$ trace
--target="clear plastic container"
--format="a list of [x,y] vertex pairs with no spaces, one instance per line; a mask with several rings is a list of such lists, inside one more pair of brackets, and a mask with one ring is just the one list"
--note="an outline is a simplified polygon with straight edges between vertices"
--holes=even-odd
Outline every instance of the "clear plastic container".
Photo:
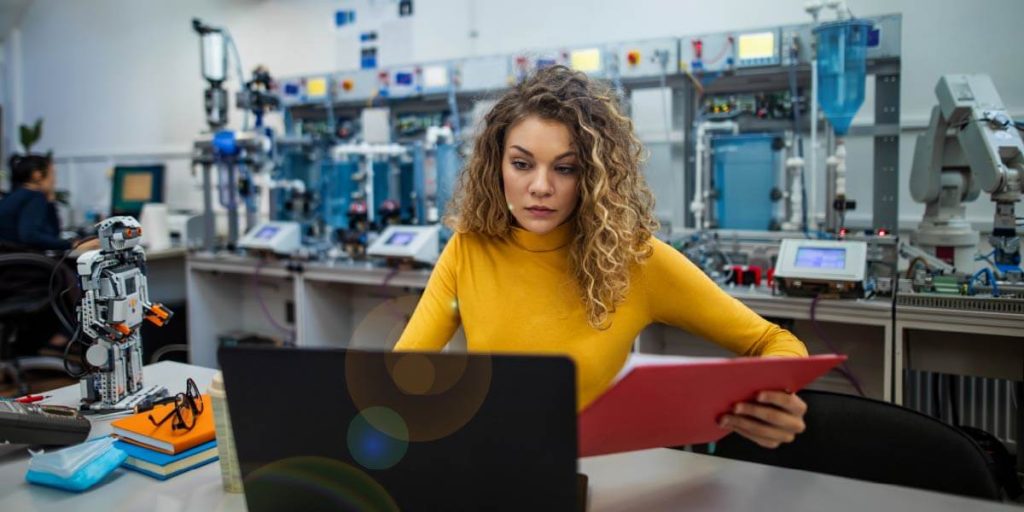
[[224,387],[222,373],[218,371],[212,380],[208,391],[213,409],[216,437],[224,490],[228,492],[239,493],[243,492],[241,473],[234,442],[226,394]]
[[838,136],[842,136],[846,134],[855,115],[864,101],[867,43],[872,26],[871,22],[864,20],[848,20],[823,24],[814,30],[817,37],[817,67],[819,76],[818,97],[819,104]]

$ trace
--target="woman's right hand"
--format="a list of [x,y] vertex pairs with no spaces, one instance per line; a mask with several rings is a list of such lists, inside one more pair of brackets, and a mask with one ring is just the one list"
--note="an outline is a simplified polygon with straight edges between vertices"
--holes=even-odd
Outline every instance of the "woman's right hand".
[[79,243],[73,247],[73,250],[77,252],[83,252],[100,248],[100,241],[96,238],[91,238],[93,239],[88,239]]

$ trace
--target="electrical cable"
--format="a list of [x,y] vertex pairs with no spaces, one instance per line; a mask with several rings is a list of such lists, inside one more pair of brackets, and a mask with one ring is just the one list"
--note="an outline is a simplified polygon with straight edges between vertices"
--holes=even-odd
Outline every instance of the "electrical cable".
[[995,276],[990,268],[982,268],[972,275],[968,282],[968,293],[972,295],[974,294],[973,284],[983,273],[986,277],[989,285],[992,289],[992,294],[995,298],[999,296],[999,291]]
[[919,256],[917,256],[910,260],[906,274],[906,278],[912,278],[915,269],[917,264],[923,264],[928,271],[932,270],[930,266],[925,259]]
[[86,367],[87,362],[85,359],[83,351],[82,357],[82,366],[77,372],[72,370],[69,365],[69,358],[71,346],[76,343],[81,343],[79,338],[81,333],[81,327],[79,324],[72,336],[68,341],[65,346],[62,359],[63,366],[66,373],[73,378],[77,379],[83,377],[89,373]]
[[[840,352],[829,340],[824,334],[819,325],[816,318],[816,309],[821,297],[819,294],[812,299],[810,310],[810,317],[812,328],[817,336],[833,353],[840,354]],[[836,371],[845,377],[854,387],[860,396],[866,396],[859,380],[850,369],[848,364],[845,360]]]
[[70,334],[75,332],[77,328],[77,322],[73,327],[70,314],[62,306],[62,302],[64,294],[71,290],[72,283],[68,283],[64,290],[58,295],[55,294],[54,285],[54,280],[58,270],[62,269],[67,256],[71,254],[73,250],[82,244],[98,237],[90,236],[79,240],[72,248],[64,253],[52,269],[48,281],[48,291],[49,301],[51,308],[66,331]]
[[278,323],[271,314],[260,292],[259,288],[261,284],[259,280],[260,271],[266,259],[261,258],[257,260],[254,270],[252,280],[253,291],[262,312],[265,317],[272,326],[285,333],[290,337],[294,337],[295,333],[293,329]]
[[[224,34],[225,40],[231,48],[236,67],[236,71],[239,82],[239,87],[244,89],[245,83],[245,77],[239,51],[232,36],[227,28],[221,28]],[[249,110],[244,108],[243,119],[243,130],[249,130]]]
[[987,262],[990,267],[993,271],[997,278],[1001,276],[1001,271],[991,258],[995,255],[996,251],[994,250],[986,255],[979,255],[975,257],[975,261],[983,261]]
[[381,287],[386,289],[388,284],[400,271],[397,265],[396,266],[389,268],[389,270],[382,281]]

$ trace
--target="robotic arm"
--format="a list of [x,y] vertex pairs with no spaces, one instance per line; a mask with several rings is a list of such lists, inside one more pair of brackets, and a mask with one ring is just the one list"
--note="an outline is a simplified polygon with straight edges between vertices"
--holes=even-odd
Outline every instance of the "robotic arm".
[[1016,231],[1015,204],[1020,198],[1024,173],[1024,143],[1012,120],[1007,114],[991,80],[987,75],[945,75],[939,81],[935,89],[940,104],[934,107],[927,132],[918,137],[911,177],[911,192],[915,201],[926,203],[926,212],[919,229],[918,243],[927,249],[932,249],[940,259],[953,260],[960,271],[968,271],[978,239],[965,218],[963,202],[975,200],[983,189],[997,205],[990,243],[995,250],[995,264],[1002,273],[1020,274],[1020,240]]

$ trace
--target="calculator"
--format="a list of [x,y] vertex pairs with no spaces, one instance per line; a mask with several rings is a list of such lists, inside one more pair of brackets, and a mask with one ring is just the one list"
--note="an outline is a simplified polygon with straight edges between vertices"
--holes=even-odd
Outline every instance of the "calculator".
[[0,401],[0,443],[7,442],[17,444],[42,445],[70,445],[79,443],[87,439],[91,426],[90,421],[72,408],[54,405],[25,404],[13,401]]

